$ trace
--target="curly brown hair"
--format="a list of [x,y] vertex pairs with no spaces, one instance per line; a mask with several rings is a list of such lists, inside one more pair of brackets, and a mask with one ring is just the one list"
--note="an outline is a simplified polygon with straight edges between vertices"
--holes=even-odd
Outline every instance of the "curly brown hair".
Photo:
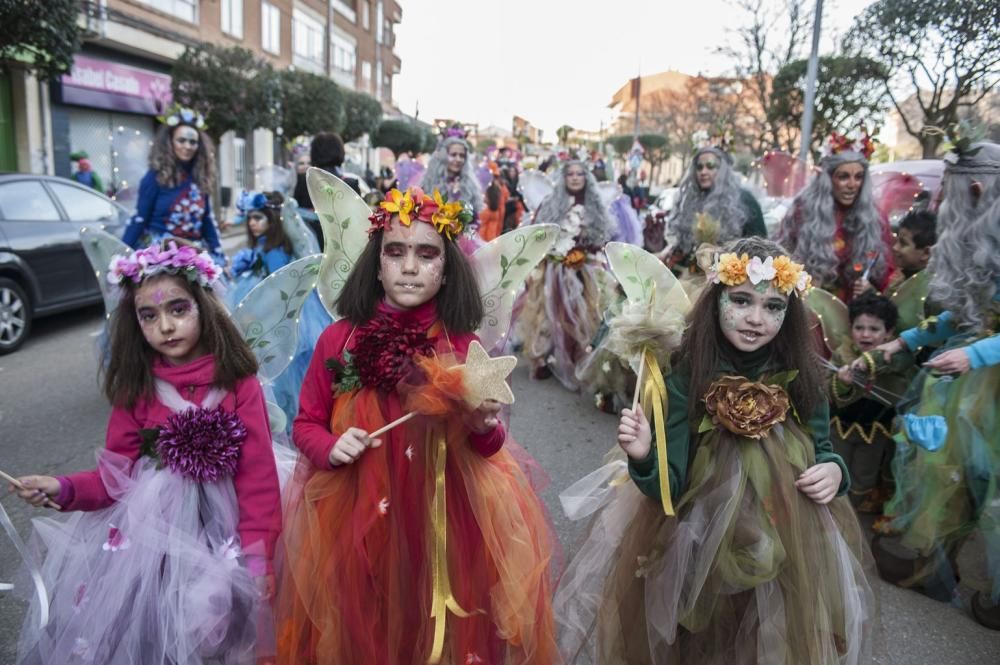
[[161,127],[156,136],[149,157],[149,167],[156,172],[157,182],[161,187],[177,187],[182,180],[181,166],[175,155],[172,143],[174,134],[180,127],[190,127],[198,132],[199,145],[193,161],[191,176],[196,185],[208,196],[214,191],[216,169],[215,165],[214,144],[206,132],[190,125],[182,123],[171,127],[166,125]]
[[[702,399],[712,382],[719,378],[723,363],[739,368],[741,353],[725,338],[719,320],[719,296],[726,287],[721,283],[707,285],[688,316],[689,324],[676,355],[690,372],[689,389],[689,417],[696,423],[705,413]],[[776,371],[798,369],[798,376],[789,386],[789,394],[798,413],[807,419],[825,398],[825,386],[817,357],[818,342],[812,331],[807,307],[799,296],[791,295],[784,321],[775,338],[768,343],[769,353],[768,365]],[[753,237],[732,241],[723,251],[765,258],[788,254],[779,244],[765,239]]]

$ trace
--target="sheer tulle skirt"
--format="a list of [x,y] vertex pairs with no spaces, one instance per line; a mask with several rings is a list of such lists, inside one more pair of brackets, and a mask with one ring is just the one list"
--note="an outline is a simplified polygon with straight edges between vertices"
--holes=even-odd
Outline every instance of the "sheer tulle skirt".
[[33,545],[40,550],[42,574],[50,595],[50,621],[41,631],[37,604],[33,602],[20,633],[19,663],[93,663],[123,665],[242,665],[273,652],[273,640],[257,640],[257,635],[271,635],[269,606],[260,600],[257,588],[243,561],[236,530],[239,514],[232,482],[196,483],[161,468],[145,456],[133,465],[128,459],[104,451],[99,462],[103,480],[117,503],[101,511],[72,513],[67,519],[36,518]]
[[631,481],[615,483],[604,506],[595,516],[586,539],[560,583],[554,600],[562,654],[571,662],[622,663],[690,663],[728,665],[859,665],[870,661],[875,612],[874,597],[862,565],[866,555],[858,523],[845,498],[822,507],[795,489],[796,476],[813,463],[812,443],[799,429],[790,427],[758,441],[712,432],[700,445],[690,469],[690,485],[679,502],[675,519],[664,516],[658,503],[641,494]]

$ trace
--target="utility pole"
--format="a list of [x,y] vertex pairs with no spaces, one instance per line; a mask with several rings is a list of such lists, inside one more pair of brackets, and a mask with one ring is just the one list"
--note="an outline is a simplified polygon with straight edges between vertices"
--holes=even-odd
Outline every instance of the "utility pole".
[[800,131],[800,149],[799,158],[804,162],[808,160],[811,141],[815,101],[815,92],[818,64],[818,52],[821,29],[821,23],[823,0],[816,0],[815,13],[813,29],[812,47],[807,70],[807,78],[803,114]]

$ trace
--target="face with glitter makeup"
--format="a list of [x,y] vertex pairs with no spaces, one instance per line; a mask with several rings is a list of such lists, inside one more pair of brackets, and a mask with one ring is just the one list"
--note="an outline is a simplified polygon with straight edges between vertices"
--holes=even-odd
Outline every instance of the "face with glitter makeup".
[[415,221],[408,227],[400,223],[398,217],[394,217],[390,226],[383,232],[380,260],[379,278],[385,291],[387,303],[399,309],[413,309],[434,298],[441,288],[445,264],[443,239],[429,223]]
[[164,275],[146,279],[137,289],[134,302],[137,319],[147,343],[171,365],[183,365],[205,354],[200,339],[200,317],[198,307],[182,278],[169,275]]
[[769,283],[763,282],[755,286],[748,282],[737,286],[724,288],[719,296],[719,321],[724,337],[740,352],[750,352],[758,350],[774,339],[783,324],[788,304],[788,297],[780,293]]

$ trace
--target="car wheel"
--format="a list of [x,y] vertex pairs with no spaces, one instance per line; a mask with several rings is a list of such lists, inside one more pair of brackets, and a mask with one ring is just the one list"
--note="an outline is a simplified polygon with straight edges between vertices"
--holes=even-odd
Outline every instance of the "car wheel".
[[5,278],[0,278],[0,355],[15,351],[21,346],[29,334],[31,323],[30,301],[21,286],[15,281]]

